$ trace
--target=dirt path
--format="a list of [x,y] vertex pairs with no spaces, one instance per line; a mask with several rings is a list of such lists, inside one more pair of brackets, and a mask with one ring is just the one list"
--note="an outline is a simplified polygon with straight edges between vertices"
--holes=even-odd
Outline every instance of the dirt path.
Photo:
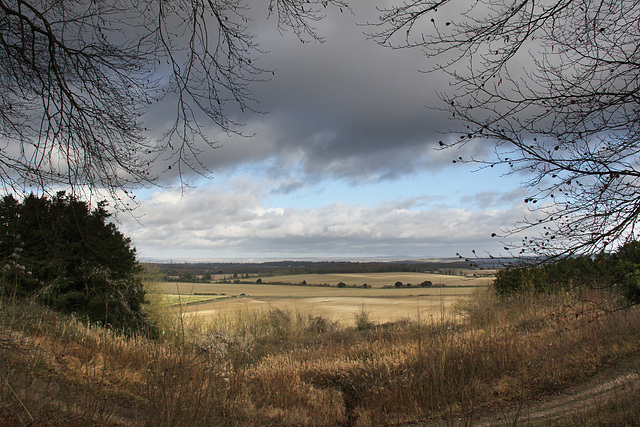
[[513,406],[486,417],[482,417],[472,424],[477,426],[512,425],[519,423],[526,423],[530,425],[545,424],[557,419],[565,417],[573,412],[583,411],[614,398],[618,393],[622,393],[629,388],[640,386],[640,376],[637,372],[621,374],[604,382],[596,381],[590,381],[586,384],[572,388],[558,395],[547,397],[539,401],[526,403],[518,407]]
[[546,396],[538,400],[519,403],[500,408],[494,408],[469,418],[460,417],[456,420],[440,421],[433,420],[422,423],[410,423],[405,426],[464,426],[485,427],[489,426],[522,425],[532,426],[541,425],[551,425],[555,421],[565,419],[573,413],[578,413],[595,408],[631,390],[640,388],[640,360],[634,359],[618,363],[616,366],[605,369],[586,382],[574,386],[555,395]]
[[553,421],[567,417],[572,413],[576,413],[590,409],[613,399],[631,389],[636,389],[640,387],[640,368],[638,360],[626,360],[613,367],[605,369],[586,382],[572,387],[556,395],[544,397],[540,400],[517,405],[512,405],[487,415],[484,415],[473,421],[472,425],[477,426],[516,425],[520,424],[535,425],[546,425]]

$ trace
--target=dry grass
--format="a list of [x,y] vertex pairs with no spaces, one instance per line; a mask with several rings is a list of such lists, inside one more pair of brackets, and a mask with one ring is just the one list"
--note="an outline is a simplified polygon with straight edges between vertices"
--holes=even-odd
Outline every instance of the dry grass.
[[[549,395],[587,379],[605,366],[636,355],[640,349],[640,313],[637,308],[605,313],[591,303],[574,301],[570,296],[544,296],[498,301],[488,290],[457,306],[455,313],[445,311],[416,320],[380,324],[372,320],[365,306],[355,314],[350,325],[339,325],[325,317],[299,311],[270,308],[229,312],[204,319],[174,312],[156,313],[165,331],[159,339],[124,337],[35,306],[2,303],[0,318],[0,420],[10,425],[279,425],[384,425],[438,421],[453,424],[470,424],[496,408]],[[638,408],[637,391],[599,403],[613,419],[622,420]],[[599,415],[584,410],[561,422],[591,424]]]

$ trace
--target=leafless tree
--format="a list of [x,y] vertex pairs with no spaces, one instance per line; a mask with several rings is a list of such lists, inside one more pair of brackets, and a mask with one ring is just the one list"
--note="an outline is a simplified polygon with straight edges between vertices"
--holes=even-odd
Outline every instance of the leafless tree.
[[[60,187],[89,195],[106,190],[119,207],[125,207],[131,189],[155,181],[151,166],[158,159],[181,174],[188,169],[206,175],[208,166],[199,161],[203,151],[216,147],[216,141],[209,140],[207,129],[214,125],[226,132],[241,133],[241,125],[230,111],[256,109],[251,85],[271,75],[256,63],[262,52],[251,31],[250,10],[260,6],[245,0],[0,0],[0,180],[5,191],[45,190]],[[274,20],[280,31],[291,30],[303,41],[320,39],[313,26],[327,6],[348,7],[340,0],[270,0],[262,2],[265,16]],[[160,101],[175,109],[174,119],[158,138],[145,126],[145,113]]]
[[487,158],[461,159],[480,163],[484,168],[507,164],[512,173],[521,174],[531,195],[525,201],[531,204],[531,215],[511,229],[498,233],[504,237],[518,233],[531,235],[506,248],[521,254],[552,257],[581,253],[592,253],[615,248],[621,242],[639,237],[640,187],[640,0],[480,0],[473,2],[461,0],[409,0],[403,4],[383,10],[372,35],[379,43],[396,48],[418,48],[434,60],[434,69],[444,70],[451,78],[451,88],[441,94],[445,109],[467,125],[454,139],[441,142],[443,148],[485,141],[495,146],[495,154]]

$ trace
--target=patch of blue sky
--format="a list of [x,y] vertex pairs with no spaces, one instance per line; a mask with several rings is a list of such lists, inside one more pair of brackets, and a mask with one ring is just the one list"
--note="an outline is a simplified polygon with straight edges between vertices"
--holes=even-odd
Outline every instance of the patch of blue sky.
[[354,184],[344,180],[332,179],[325,179],[315,183],[302,183],[290,192],[277,192],[279,187],[272,189],[269,198],[270,205],[274,207],[294,207],[300,209],[314,209],[331,203],[362,204],[369,206],[384,204],[400,206],[408,210],[425,210],[456,207],[472,211],[509,209],[522,198],[523,191],[520,177],[513,175],[501,176],[499,172],[493,169],[472,171],[471,167],[462,165],[458,167],[448,168],[435,173],[425,172],[390,180]]
[[[501,210],[512,208],[514,203],[521,202],[526,196],[522,183],[524,177],[520,175],[504,175],[505,170],[490,168],[478,170],[477,166],[466,164],[451,165],[434,172],[423,171],[382,180],[356,182],[336,177],[310,178],[300,171],[295,170],[288,174],[274,175],[273,166],[265,162],[240,165],[233,170],[229,168],[215,172],[212,179],[200,178],[194,180],[184,189],[186,195],[203,191],[230,192],[252,192],[259,200],[263,208],[315,209],[335,203],[372,206],[385,205],[401,209],[422,211],[455,207],[470,211]],[[153,187],[149,189],[138,190],[136,194],[139,200],[147,200],[164,192],[161,188]],[[172,198],[180,198],[180,184],[173,186]]]

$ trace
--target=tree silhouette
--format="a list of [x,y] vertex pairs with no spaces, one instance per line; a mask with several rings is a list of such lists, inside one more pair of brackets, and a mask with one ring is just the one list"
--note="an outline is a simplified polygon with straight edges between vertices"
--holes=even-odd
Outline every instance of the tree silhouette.
[[417,48],[433,59],[433,70],[442,70],[450,76],[451,90],[441,93],[444,109],[467,125],[452,138],[439,142],[442,148],[489,142],[496,148],[491,155],[458,159],[467,162],[478,162],[483,168],[506,164],[512,173],[522,174],[530,194],[525,200],[531,207],[529,216],[512,228],[501,233],[502,237],[530,235],[505,249],[525,255],[553,257],[615,249],[624,242],[638,238],[638,216],[640,212],[640,168],[638,162],[640,141],[640,3],[614,0],[588,1],[567,0],[527,1],[480,0],[472,3],[455,0],[414,0],[384,10],[371,35],[381,44],[397,48]]
[[[256,6],[240,0],[115,0],[93,1],[0,0],[0,181],[7,192],[28,192],[32,189],[68,188],[74,193],[93,194],[105,190],[118,207],[125,208],[134,187],[154,182],[157,176],[152,170],[153,163],[162,160],[166,168],[181,174],[188,170],[206,175],[208,167],[200,161],[203,152],[217,146],[206,134],[213,124],[225,132],[241,133],[241,125],[230,111],[255,109],[251,85],[272,75],[256,63],[262,52],[250,30],[249,11]],[[320,39],[311,24],[322,17],[321,10],[330,5],[347,7],[341,0],[269,0],[262,15],[275,19],[279,31],[292,30],[301,40]],[[174,110],[174,120],[164,129],[148,129],[144,114],[162,101],[164,109]]]

